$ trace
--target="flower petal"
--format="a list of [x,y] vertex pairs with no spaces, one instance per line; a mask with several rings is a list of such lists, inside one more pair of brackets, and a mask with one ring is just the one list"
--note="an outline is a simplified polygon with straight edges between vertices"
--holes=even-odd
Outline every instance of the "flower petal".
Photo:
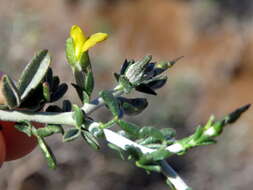
[[87,42],[86,40],[82,48],[82,52],[86,52],[88,49],[92,47],[98,43],[103,41],[107,39],[108,38],[108,34],[104,33],[96,33],[92,35],[88,38]]
[[84,34],[82,30],[79,26],[75,25],[73,25],[70,32],[70,36],[72,37],[73,41],[74,41],[75,49],[76,56],[79,56],[81,52],[83,44],[84,44],[87,39]]

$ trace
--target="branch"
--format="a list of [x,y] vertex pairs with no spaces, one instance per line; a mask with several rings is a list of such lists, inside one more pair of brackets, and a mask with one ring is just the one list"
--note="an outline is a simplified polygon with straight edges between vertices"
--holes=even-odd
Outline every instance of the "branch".
[[[104,129],[104,133],[107,141],[115,145],[124,150],[127,145],[138,147],[141,150],[143,154],[154,152],[156,150],[148,148],[138,144],[108,129]],[[190,188],[174,170],[165,160],[161,161],[160,162],[162,169],[163,174],[165,175],[177,190],[189,190]],[[175,152],[180,152],[182,149],[180,147],[184,148],[179,144],[176,143],[172,145],[167,147],[167,150]]]

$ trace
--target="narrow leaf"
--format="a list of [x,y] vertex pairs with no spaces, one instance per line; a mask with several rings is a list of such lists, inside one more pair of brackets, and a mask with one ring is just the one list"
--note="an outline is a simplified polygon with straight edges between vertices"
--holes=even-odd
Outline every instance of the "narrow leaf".
[[119,97],[118,99],[120,103],[120,105],[123,110],[125,114],[130,115],[136,115],[140,113],[145,110],[145,109],[148,105],[148,103],[147,99],[143,98],[135,98],[131,99],[122,97]]
[[100,146],[97,140],[96,139],[90,132],[83,130],[81,134],[83,138],[93,149],[97,150],[101,147]]
[[2,78],[2,92],[6,101],[7,104],[10,109],[14,108],[19,107],[19,106],[21,102],[19,93],[14,83],[11,78],[10,78],[6,75],[5,74]]
[[76,122],[76,127],[80,128],[83,123],[84,125],[84,113],[78,106],[73,104],[72,106],[73,114],[73,118]]
[[129,136],[134,138],[138,137],[140,128],[136,125],[132,123],[121,120],[118,120],[117,122],[121,129],[125,131]]
[[63,141],[66,142],[72,141],[79,137],[80,135],[80,131],[81,133],[80,129],[72,128],[73,129],[68,129],[70,130],[66,131],[63,137]]
[[140,129],[139,133],[139,137],[142,138],[151,137],[149,136],[154,137],[158,139],[163,140],[164,140],[164,137],[160,130],[153,127],[144,127]]
[[72,107],[72,105],[70,101],[68,100],[64,100],[63,102],[63,106],[62,110],[65,112],[67,112],[71,111]]
[[105,103],[108,107],[110,111],[111,111],[114,116],[119,117],[120,113],[119,103],[117,99],[113,96],[112,92],[108,91],[102,91],[101,90],[100,95],[103,99]]
[[24,122],[20,123],[16,123],[14,127],[20,131],[26,134],[30,137],[32,136],[32,127],[30,123],[28,122]]
[[56,101],[63,97],[66,92],[67,92],[68,88],[67,84],[64,83],[60,85],[59,86],[56,91],[52,94],[51,101],[52,102]]
[[35,55],[32,60],[26,67],[23,72],[18,83],[18,88],[21,95],[21,98],[22,100],[26,98],[33,89],[34,89],[39,85],[46,74],[49,68],[49,67],[51,60],[47,50],[43,50]]
[[152,171],[153,172],[159,172],[157,173],[161,172],[161,166],[157,165],[145,165],[139,164],[141,163],[137,161],[136,164],[137,167],[144,169],[148,172]]
[[147,85],[145,84],[141,84],[137,86],[136,85],[135,89],[140,92],[153,95],[157,95],[157,93]]
[[37,136],[38,143],[41,150],[43,154],[47,161],[48,165],[51,169],[55,169],[57,165],[55,157],[49,146],[46,144],[45,140],[41,137]]

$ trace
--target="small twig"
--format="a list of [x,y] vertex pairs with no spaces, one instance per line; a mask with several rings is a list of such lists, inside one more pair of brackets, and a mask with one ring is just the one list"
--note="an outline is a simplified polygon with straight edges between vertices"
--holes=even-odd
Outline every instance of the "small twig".
[[[138,144],[108,129],[104,129],[104,133],[107,141],[115,145],[124,150],[127,145],[131,145],[139,148],[144,154],[153,152],[154,151],[156,150],[152,149],[151,149]],[[163,174],[166,176],[177,190],[189,190],[190,188],[176,172],[165,160],[161,161],[160,162],[162,169]],[[166,149],[170,150],[168,149],[174,150],[175,145],[173,144]]]

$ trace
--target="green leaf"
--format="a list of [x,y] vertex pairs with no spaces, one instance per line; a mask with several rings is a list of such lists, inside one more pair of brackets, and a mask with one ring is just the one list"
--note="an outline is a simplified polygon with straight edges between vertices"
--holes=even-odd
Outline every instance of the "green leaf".
[[63,97],[66,92],[67,92],[68,88],[67,84],[63,83],[62,84],[58,86],[57,90],[54,92],[53,93],[51,98],[51,102],[57,101],[58,100]]
[[138,160],[136,163],[137,168],[138,167],[144,169],[148,172],[150,171],[155,172],[156,172],[160,173],[161,171],[161,166],[159,165],[145,165],[141,164]]
[[196,141],[198,139],[201,137],[204,131],[204,128],[201,126],[197,126],[197,129],[196,129],[194,134],[192,135],[192,139]]
[[218,143],[217,142],[217,141],[213,139],[210,139],[206,140],[197,144],[197,145],[204,146],[214,144]]
[[85,130],[83,130],[81,134],[83,138],[92,148],[96,150],[100,149],[100,146],[98,142],[94,136],[89,132]]
[[82,102],[85,103],[89,103],[90,101],[90,97],[88,93],[87,95],[87,92],[83,90],[82,93],[82,98],[83,98]]
[[47,107],[46,112],[63,112],[63,111],[59,106],[53,105],[49,105],[51,106]]
[[246,104],[248,105],[245,105],[239,108],[232,112],[227,116],[223,119],[223,120],[225,124],[229,124],[233,123],[246,111],[250,108],[251,104]]
[[70,101],[68,100],[64,100],[63,102],[63,106],[62,110],[65,112],[70,112],[72,109],[72,105]]
[[69,64],[73,67],[75,66],[76,60],[75,52],[74,43],[72,38],[68,38],[66,41],[66,50],[65,48],[66,53],[66,57]]
[[32,60],[26,67],[22,73],[22,74],[18,83],[18,88],[21,95],[21,100],[25,99],[29,94],[29,93],[37,87],[41,82],[45,76],[49,68],[49,67],[51,60],[47,50],[43,50],[35,55]]
[[53,76],[52,83],[52,87],[51,88],[54,93],[56,90],[57,90],[60,83],[60,80],[58,76]]
[[37,131],[37,135],[41,137],[45,137],[50,136],[53,134],[60,133],[60,134],[64,134],[64,131],[61,125],[46,125],[48,126],[41,128],[39,128],[35,131]]
[[172,153],[165,149],[160,149],[151,153],[149,153],[142,155],[143,156],[139,159],[139,163],[142,164],[146,165],[147,164],[151,164],[155,162],[163,160],[167,158],[171,155],[172,155]]
[[164,128],[159,131],[163,134],[163,135],[166,140],[167,140],[171,139],[176,136],[176,131],[174,129],[170,128]]
[[109,109],[115,117],[119,117],[120,113],[120,109],[118,100],[113,96],[112,92],[108,91],[102,91],[101,90],[100,95],[104,101],[106,105],[107,105]]
[[76,105],[72,104],[73,116],[73,118],[76,122],[76,126],[77,128],[81,128],[81,125],[84,124],[85,119],[84,118],[84,113],[81,109],[81,108]]
[[38,143],[41,150],[44,156],[47,161],[49,168],[54,169],[55,169],[57,165],[55,157],[49,146],[46,144],[45,140],[41,137],[37,136]]
[[94,80],[93,73],[92,71],[88,71],[87,75],[85,79],[85,90],[90,97],[94,88]]
[[121,159],[124,160],[125,160],[124,153],[121,148],[120,148],[113,144],[109,143],[108,142],[108,147],[118,152]]
[[148,105],[147,99],[143,98],[136,98],[130,99],[122,97],[119,97],[118,99],[120,102],[121,107],[123,110],[125,114],[130,115],[136,115],[140,113],[145,110],[145,109]]
[[139,148],[132,145],[127,145],[126,147],[125,145],[125,150],[128,155],[129,153],[129,159],[139,160],[140,158],[143,154]]
[[7,104],[10,109],[14,108],[19,107],[19,106],[21,102],[19,93],[14,83],[11,78],[6,75],[5,74],[2,78],[2,83],[3,81],[2,88],[2,92],[6,101]]
[[26,134],[30,137],[32,136],[32,124],[31,126],[30,122],[23,121],[25,122],[16,123],[14,127],[20,131]]
[[53,73],[52,68],[49,67],[47,72],[45,76],[45,81],[49,84],[50,90],[52,88],[53,84]]
[[81,130],[80,129],[72,128],[73,129],[69,129],[68,132],[67,130],[63,136],[63,141],[66,142],[72,141],[79,137],[80,135]]
[[162,140],[164,140],[164,136],[160,130],[153,127],[144,127],[140,129],[139,133],[139,137],[142,138],[151,137],[149,136]]
[[154,136],[152,136],[142,139],[141,140],[139,143],[141,145],[145,145],[157,143],[161,143],[161,139],[153,137]]
[[133,138],[137,138],[138,137],[140,128],[136,124],[128,122],[122,120],[118,120],[117,123],[123,131],[124,130],[127,134],[128,135]]

